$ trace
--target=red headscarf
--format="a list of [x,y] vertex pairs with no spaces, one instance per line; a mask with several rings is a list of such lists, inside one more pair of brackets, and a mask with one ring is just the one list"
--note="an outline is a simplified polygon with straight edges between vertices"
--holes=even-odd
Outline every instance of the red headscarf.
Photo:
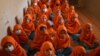
[[30,14],[29,14],[25,15],[25,16],[23,20],[22,26],[24,30],[27,34],[28,35],[33,31],[35,31],[35,26],[34,26],[32,18]]
[[56,56],[55,53],[54,47],[53,46],[51,42],[47,41],[43,43],[41,47],[40,52],[36,55],[39,56],[49,56],[45,54],[47,53],[44,53],[48,50],[51,50],[52,52],[52,56]]
[[64,1],[61,6],[61,10],[63,14],[67,14],[69,10],[69,6],[68,1]]
[[66,21],[65,24],[67,29],[70,34],[75,34],[79,33],[80,29],[80,23],[78,19],[78,14],[75,12],[74,7],[75,6],[71,6],[71,7],[67,15],[65,16],[68,16],[64,18],[66,18],[65,21]]
[[[16,24],[14,27],[13,34],[14,39],[20,44],[24,43],[28,43],[28,37],[24,30],[20,24]],[[18,36],[16,32],[17,31],[20,30],[21,32]]]
[[88,56],[100,56],[100,46],[97,47],[97,48],[90,52]]
[[[45,24],[41,24],[37,27],[36,32],[36,34],[34,39],[30,46],[33,50],[34,48],[40,50],[40,48],[43,42],[47,40],[48,40],[49,36],[49,34],[47,30],[47,26]],[[46,27],[45,32],[42,32],[40,29],[41,27],[45,27],[45,29]]]
[[[66,27],[64,25],[60,25],[57,30],[57,35],[58,35],[57,40],[56,44],[57,42],[57,47],[55,48],[60,49],[70,47],[70,40],[71,42],[69,35],[68,35]],[[61,31],[65,31],[66,33],[66,39],[64,36],[64,39],[61,35]]]
[[[41,6],[41,10],[40,17],[45,14],[47,17],[48,19],[51,12],[50,9],[47,8],[46,4],[44,4]],[[43,11],[46,7],[46,11],[44,13]]]
[[2,48],[6,43],[10,43],[14,46],[14,50],[10,53],[9,53],[3,49],[2,49],[1,53],[2,51],[2,56],[27,56],[25,50],[12,38],[14,37],[8,36],[7,36],[3,38],[1,42],[1,43]]
[[86,51],[84,47],[80,46],[76,46],[76,48],[75,46],[70,56],[86,56]]
[[89,23],[87,23],[83,25],[83,30],[82,28],[83,32],[82,30],[80,37],[80,41],[84,42],[85,43],[91,47],[92,47],[92,46],[96,39],[95,35],[92,33],[92,25]]

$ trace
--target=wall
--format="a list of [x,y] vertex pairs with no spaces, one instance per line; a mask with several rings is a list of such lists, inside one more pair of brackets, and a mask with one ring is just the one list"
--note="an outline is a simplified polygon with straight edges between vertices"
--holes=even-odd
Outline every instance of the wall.
[[23,16],[22,18],[23,14],[23,8],[26,7],[27,7],[27,0],[0,0],[0,41],[2,38],[3,37],[6,35],[6,30],[8,26],[11,26],[13,28],[14,23],[15,25],[14,17],[17,16],[18,16],[18,19],[19,17],[21,22],[22,20]]
[[83,6],[83,10],[87,10],[85,11],[90,14],[92,16],[96,18],[96,20],[100,20],[100,0],[83,0],[85,1],[80,3],[82,4],[79,4]]

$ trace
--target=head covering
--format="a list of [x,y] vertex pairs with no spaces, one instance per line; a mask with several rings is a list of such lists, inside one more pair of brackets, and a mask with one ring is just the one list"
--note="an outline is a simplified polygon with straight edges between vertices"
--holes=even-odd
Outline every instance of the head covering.
[[55,51],[53,46],[51,42],[47,41],[45,41],[42,45],[40,49],[40,51],[37,56],[47,56],[45,52],[45,51],[50,50],[52,51],[52,56],[55,56]]
[[90,52],[88,56],[100,56],[100,46],[98,46],[98,47]]
[[55,25],[54,28],[55,29],[57,29],[60,24],[64,24],[64,22],[63,18],[61,14],[61,12],[62,11],[58,10],[56,15],[54,16],[54,20],[53,20]]
[[67,14],[69,10],[69,6],[68,1],[66,2],[64,1],[61,6],[61,9],[62,13]]
[[56,47],[57,44],[56,43],[57,34],[55,30],[53,28],[49,28],[48,30],[49,34],[50,41],[51,41],[54,47]]
[[[37,26],[35,37],[30,46],[33,50],[34,48],[40,50],[40,48],[43,42],[47,40],[48,40],[49,36],[49,34],[47,30],[47,26],[44,24],[40,24],[39,26],[38,24],[38,28]],[[41,31],[42,28],[44,28],[44,32]]]
[[[76,34],[80,32],[80,23],[78,19],[78,14],[74,11],[69,11],[68,14],[65,15],[65,22],[66,28],[67,28],[69,33],[72,34]],[[73,8],[73,6],[71,7]],[[70,10],[71,10],[71,9],[70,8]],[[74,10],[75,9],[73,9],[73,10]]]
[[42,14],[39,20],[38,24],[39,26],[42,22],[42,24],[47,24],[48,19],[46,15],[44,14],[43,16]]
[[85,56],[86,55],[86,51],[84,47],[82,46],[76,46],[75,48],[74,46],[73,52],[72,50],[71,56],[81,56],[81,55]]
[[[16,24],[14,27],[13,34],[14,39],[20,44],[25,43],[29,42],[28,41],[28,37],[24,30],[20,24]],[[20,32],[19,33],[19,31],[20,31]]]
[[91,28],[92,28],[90,23],[87,23],[83,25],[82,30],[80,37],[80,40],[83,41],[83,42],[91,47],[92,47],[92,46],[96,39],[95,35],[93,34]]
[[3,56],[7,54],[7,56],[17,56],[15,55],[20,56],[27,56],[25,50],[13,39],[14,38],[10,36],[6,36],[2,39],[1,44],[1,45],[3,48],[6,43],[11,43],[14,47],[14,48],[13,52],[9,53],[5,51],[3,49],[1,50],[5,52],[4,55],[2,53]]
[[28,35],[33,31],[35,31],[35,26],[34,26],[32,18],[30,14],[29,14],[25,15],[25,16],[23,20],[22,26],[24,29],[24,30],[27,34]]
[[[57,47],[58,49],[70,47],[70,38],[67,32],[67,30],[65,26],[64,27],[64,23],[63,25],[59,25],[58,29],[57,30],[57,35],[58,35],[57,39],[58,43],[57,41]],[[64,31],[66,35],[66,37],[62,37],[61,34],[62,31]]]
[[45,14],[47,17],[48,19],[49,17],[51,12],[49,8],[48,9],[46,4],[44,4],[41,6],[41,10],[40,17]]

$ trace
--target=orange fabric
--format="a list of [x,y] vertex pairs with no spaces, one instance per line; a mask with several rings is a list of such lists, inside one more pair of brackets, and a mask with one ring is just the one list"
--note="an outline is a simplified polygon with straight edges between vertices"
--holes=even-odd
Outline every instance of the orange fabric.
[[98,46],[98,47],[90,52],[88,56],[100,56],[100,46]]
[[37,55],[38,56],[49,56],[47,55],[46,55],[45,50],[46,52],[49,48],[50,49],[54,52],[52,52],[52,56],[56,56],[55,53],[54,47],[53,46],[51,42],[47,41],[45,41],[42,45],[40,51]]
[[72,51],[71,55],[69,56],[86,56],[86,51],[84,47],[80,46],[78,46],[74,47],[74,49]]
[[67,15],[64,16],[66,16],[65,19],[66,17],[65,21],[66,20],[65,24],[67,29],[70,34],[77,34],[80,30],[80,23],[78,19],[78,15],[75,11],[74,6],[71,6],[71,7]]
[[42,31],[41,33],[40,27],[46,27],[46,28],[48,27],[44,24],[40,24],[37,28],[36,30],[36,34],[34,39],[30,45],[30,46],[32,49],[36,49],[40,50],[40,48],[43,42],[46,42],[44,41],[48,40],[49,36],[49,34],[47,30],[47,28],[44,33]]
[[30,5],[30,7],[28,7],[25,14],[30,14],[32,18],[34,13],[33,10],[33,9]]
[[[32,18],[30,14],[29,14],[25,15],[25,16],[23,20],[22,26],[24,30],[27,34],[28,35],[33,31],[35,31],[35,26],[34,26]],[[29,21],[31,22],[27,23],[27,19],[31,20]]]
[[41,15],[41,16],[39,20],[38,25],[43,24],[47,24],[47,21],[48,19],[46,15]]
[[[56,48],[59,49],[70,47],[71,47],[70,44],[70,40],[71,42],[69,35],[68,35],[66,27],[64,25],[60,25],[57,30],[57,35],[58,35],[57,39],[57,43],[56,41],[57,45]],[[66,38],[62,38],[60,32],[61,34],[61,32],[63,29],[66,33]]]
[[[38,7],[38,3],[37,5],[32,5],[33,11],[35,14],[39,14],[41,11],[39,5]],[[35,1],[34,0],[34,2],[35,2]]]
[[[51,12],[51,10],[52,9],[48,8],[47,7],[44,3],[41,7],[41,11],[40,16],[41,18],[41,15],[45,14],[47,17],[48,19]],[[47,11],[45,12],[43,12],[44,7],[45,8],[47,8]]]
[[[52,9],[54,14],[58,13],[57,12],[57,10],[61,10],[61,5],[59,0],[56,0]],[[58,6],[58,4],[59,4],[59,5]]]
[[57,13],[54,18],[54,20],[53,20],[55,25],[54,28],[55,29],[57,29],[59,25],[65,23],[61,21],[63,21],[63,19],[62,15],[59,15],[59,13]]
[[[28,43],[28,37],[21,25],[17,24],[14,26],[13,35],[14,39],[20,44],[24,43]],[[17,29],[18,30],[21,30],[21,34],[19,35],[16,34]]]
[[55,48],[57,44],[56,45],[57,34],[55,30],[51,27],[51,28],[48,29],[49,34],[49,38],[52,43]]
[[92,28],[90,23],[87,23],[83,25],[83,30],[82,28],[83,32],[82,30],[80,37],[80,41],[84,42],[85,43],[91,47],[93,46],[91,45],[95,42],[96,38],[94,34],[92,32],[91,28]]
[[3,47],[6,43],[10,43],[14,46],[15,50],[14,48],[13,52],[10,53],[6,52],[3,48],[2,51],[2,56],[27,56],[25,50],[12,38],[14,37],[8,36],[7,36],[3,38],[1,42],[1,46]]
[[61,11],[63,14],[67,14],[69,10],[69,6],[68,2],[63,2],[61,6]]

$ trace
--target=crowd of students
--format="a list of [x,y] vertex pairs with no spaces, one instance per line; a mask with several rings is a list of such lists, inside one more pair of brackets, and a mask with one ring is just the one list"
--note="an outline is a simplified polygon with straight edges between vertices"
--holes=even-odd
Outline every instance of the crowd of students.
[[[13,31],[9,30],[10,28],[9,26],[8,29],[8,33],[1,41],[1,45],[0,56],[100,56],[100,46],[98,41],[93,32],[92,33],[93,29],[91,28],[93,28],[91,23],[87,23],[81,24],[79,20],[77,12],[75,11],[75,7],[73,5],[69,4],[69,0],[68,1],[66,0],[32,0],[31,5],[30,4],[26,10],[24,10],[23,19],[23,20],[22,24],[19,23],[16,17],[16,24],[13,28]],[[73,47],[72,44],[79,44]]]

